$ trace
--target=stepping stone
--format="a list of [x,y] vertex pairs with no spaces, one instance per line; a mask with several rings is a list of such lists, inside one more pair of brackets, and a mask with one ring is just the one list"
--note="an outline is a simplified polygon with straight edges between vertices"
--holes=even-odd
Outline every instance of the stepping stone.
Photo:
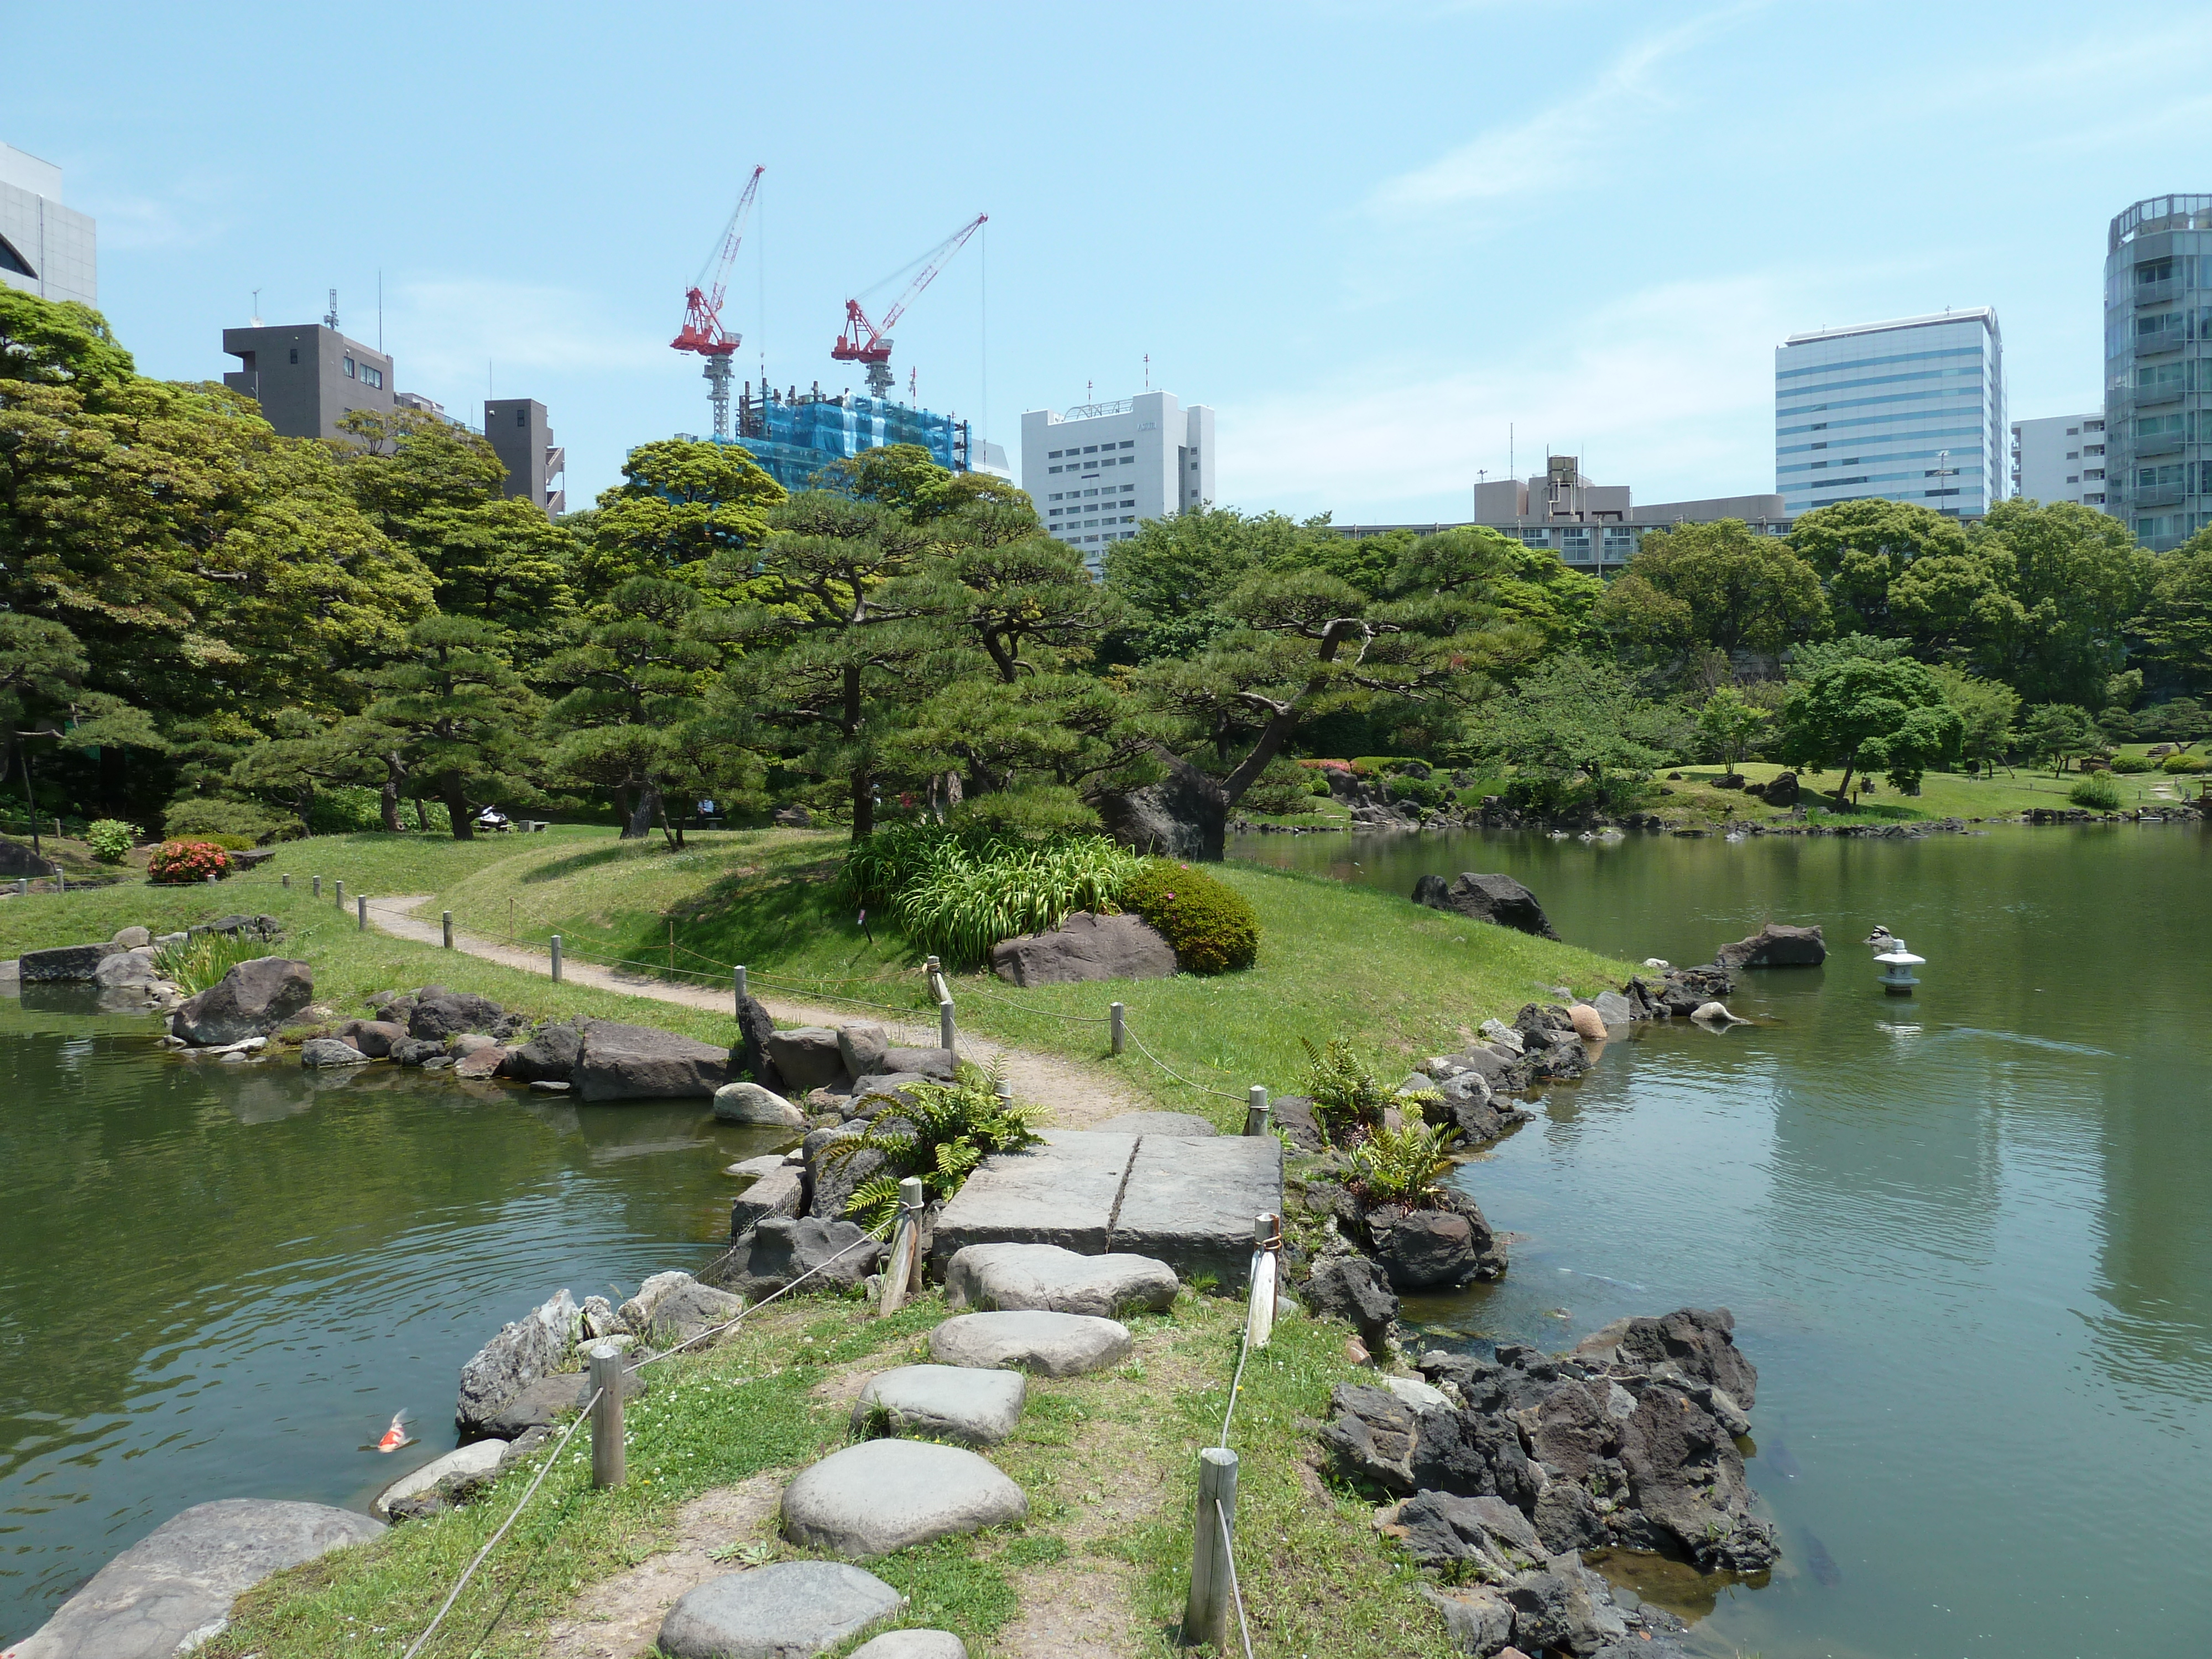
[[1193,1115],[1162,1112],[1137,1112],[1121,1115],[1091,1126],[1091,1132],[1161,1136],[1170,1138],[1215,1138],[1220,1132],[1209,1120]]
[[1175,1272],[1163,1262],[1146,1256],[1125,1254],[1082,1255],[1049,1244],[992,1243],[967,1246],[955,1254],[944,1272],[947,1306],[1001,1310],[1040,1310],[1111,1318],[1126,1309],[1164,1310],[1173,1302],[1180,1285]]
[[785,1491],[781,1504],[783,1532],[793,1542],[849,1558],[872,1559],[939,1538],[1024,1520],[1029,1511],[1026,1497],[1017,1485],[994,1466],[971,1451],[918,1441],[885,1438],[851,1446],[821,1461],[798,1476]]
[[885,1425],[890,1436],[951,1441],[968,1446],[988,1446],[1006,1439],[1018,1424],[1026,1394],[1026,1379],[1019,1371],[920,1364],[897,1368],[871,1378],[863,1387],[851,1415],[852,1431],[862,1435]]
[[1255,1216],[1282,1212],[1283,1147],[1274,1135],[1269,1135],[1193,1140],[1144,1136],[1137,1146],[1106,1248],[1151,1256],[1170,1263],[1186,1277],[1210,1272],[1223,1288],[1242,1288],[1249,1276]]
[[887,1632],[855,1649],[848,1659],[967,1659],[968,1650],[963,1640],[951,1632],[935,1630],[913,1629]]
[[489,1438],[467,1444],[437,1458],[402,1476],[381,1492],[371,1503],[371,1513],[380,1520],[388,1520],[391,1504],[434,1487],[441,1478],[450,1474],[466,1474],[492,1471],[500,1467],[510,1444],[505,1439]]
[[[1117,1198],[1121,1195],[1137,1139],[1128,1134],[1046,1130],[1042,1143],[1018,1152],[992,1155],[971,1175],[940,1213],[933,1231],[933,1256],[940,1267],[957,1249],[972,1243],[1006,1242],[1054,1243],[1088,1255],[1106,1251]],[[1248,1247],[1251,1223],[1244,1222]]]
[[872,1574],[844,1563],[809,1561],[779,1564],[710,1579],[685,1594],[665,1615],[658,1637],[659,1648],[674,1659],[790,1659],[828,1650],[895,1613],[905,1601],[900,1593]]
[[1127,1328],[1111,1319],[1048,1311],[1026,1310],[959,1315],[944,1321],[933,1330],[929,1340],[932,1357],[942,1364],[982,1368],[1018,1367],[1049,1376],[1074,1376],[1104,1369],[1120,1362],[1131,1350],[1131,1336]]

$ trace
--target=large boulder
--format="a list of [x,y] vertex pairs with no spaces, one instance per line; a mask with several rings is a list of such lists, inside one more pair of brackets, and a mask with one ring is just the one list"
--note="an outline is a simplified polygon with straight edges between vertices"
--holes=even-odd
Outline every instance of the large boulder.
[[1595,1364],[1638,1369],[1661,1376],[1684,1376],[1723,1390],[1747,1412],[1756,1404],[1757,1370],[1734,1344],[1732,1314],[1726,1309],[1709,1310],[1685,1308],[1657,1318],[1640,1317],[1618,1320],[1583,1340],[1572,1352],[1575,1356]]
[[788,1100],[760,1085],[750,1082],[726,1083],[713,1096],[713,1112],[717,1121],[747,1126],[803,1128],[807,1121],[804,1114]]
[[767,1060],[765,1044],[775,1030],[773,1018],[758,1000],[747,995],[736,1009],[740,1038],[732,1054],[738,1069],[756,1081],[779,1091],[784,1085]]
[[945,1273],[945,1297],[948,1308],[1009,1310],[1040,1310],[1112,1318],[1128,1310],[1162,1310],[1172,1304],[1180,1287],[1176,1273],[1164,1263],[1146,1256],[1126,1254],[1085,1255],[1052,1244],[990,1243],[965,1246],[952,1255]]
[[1750,783],[1746,786],[1745,793],[1764,799],[1769,805],[1782,808],[1794,807],[1799,804],[1802,791],[1800,776],[1796,771],[1785,769],[1764,784]]
[[803,1095],[813,1089],[843,1082],[847,1075],[836,1030],[825,1027],[802,1027],[774,1032],[765,1042],[766,1057],[781,1079],[785,1094]]
[[744,1307],[742,1297],[702,1284],[688,1273],[668,1271],[648,1276],[635,1296],[623,1303],[617,1313],[623,1324],[632,1333],[659,1347],[690,1341],[737,1317]]
[[53,862],[33,852],[32,848],[11,838],[0,836],[0,878],[12,881],[19,878],[47,877],[54,874],[58,867]]
[[1164,751],[1161,757],[1170,775],[1160,782],[1128,791],[1101,794],[1093,803],[1108,833],[1117,842],[1137,851],[1188,861],[1219,861],[1223,856],[1229,803],[1219,785],[1200,770]]
[[395,1043],[409,1040],[405,1028],[397,1023],[383,1020],[365,1021],[356,1019],[344,1022],[338,1030],[338,1036],[351,1042],[364,1054],[371,1058],[388,1058]]
[[1769,922],[1756,933],[1717,949],[1714,962],[1731,971],[1753,967],[1816,966],[1825,962],[1826,951],[1821,927],[1801,927]]
[[435,997],[429,995],[428,988],[409,1018],[409,1035],[417,1040],[443,1042],[453,1036],[465,1032],[490,1033],[505,1017],[505,1010],[494,1000],[471,994],[447,992]]
[[700,1272],[701,1281],[754,1300],[804,1279],[812,1293],[843,1291],[859,1285],[875,1267],[885,1248],[852,1221],[773,1216],[764,1218]]
[[314,1503],[232,1498],[201,1504],[179,1512],[106,1564],[34,1634],[7,1650],[11,1659],[164,1659],[210,1640],[223,1628],[235,1597],[279,1571],[380,1535],[386,1527],[363,1515]]
[[1520,882],[1504,875],[1468,872],[1448,884],[1440,875],[1425,875],[1419,879],[1412,896],[1414,902],[1500,925],[1538,937],[1554,939],[1559,938],[1534,894]]
[[1323,1257],[1316,1262],[1301,1291],[1308,1307],[1319,1315],[1341,1319],[1356,1327],[1370,1352],[1382,1352],[1401,1306],[1382,1265],[1362,1255]]
[[1486,1227],[1479,1239],[1474,1224],[1468,1217],[1444,1209],[1401,1210],[1394,1206],[1386,1212],[1369,1216],[1368,1225],[1376,1252],[1395,1291],[1418,1291],[1458,1288],[1480,1277],[1496,1277],[1496,1273],[1485,1273],[1486,1247],[1495,1248]]
[[107,941],[100,943],[50,948],[25,952],[20,959],[19,975],[23,982],[88,982],[95,981],[100,965],[109,956],[119,953],[121,947]]
[[1027,1499],[1020,1487],[989,1462],[970,1450],[921,1441],[891,1438],[861,1442],[836,1452],[805,1469],[786,1488],[781,1504],[783,1532],[793,1543],[850,1559],[872,1559],[939,1539],[1020,1522],[1028,1515]]
[[455,1420],[465,1435],[473,1438],[486,1431],[502,1407],[528,1385],[553,1372],[562,1361],[577,1332],[580,1314],[568,1291],[564,1288],[519,1321],[508,1323],[463,1366]]
[[343,1067],[367,1063],[368,1057],[352,1044],[333,1038],[313,1038],[301,1045],[300,1063],[304,1069],[325,1069]]
[[1023,935],[1002,940],[991,949],[991,966],[998,976],[1020,988],[1100,980],[1164,978],[1173,976],[1176,965],[1174,951],[1164,938],[1139,916],[1128,915],[1101,915],[1079,910],[1050,932]]
[[525,1082],[572,1082],[583,1045],[583,1026],[572,1021],[542,1025],[525,1043],[511,1051],[505,1064],[504,1074]]
[[153,963],[153,952],[150,947],[122,950],[106,957],[97,966],[94,977],[96,983],[104,988],[142,988],[150,985],[161,977]]
[[659,1098],[711,1098],[730,1079],[730,1055],[726,1049],[654,1029],[603,1020],[589,1020],[584,1024],[579,1057],[573,1079],[580,1098],[587,1102]]
[[805,1160],[806,1201],[804,1210],[810,1216],[830,1221],[843,1216],[853,1192],[864,1182],[884,1167],[884,1154],[872,1147],[839,1156],[830,1156],[832,1147],[862,1138],[870,1132],[870,1123],[855,1120],[832,1129],[817,1129],[809,1133],[802,1145]]
[[807,1560],[780,1563],[710,1579],[687,1592],[667,1613],[658,1633],[657,1649],[674,1659],[792,1659],[827,1651],[895,1614],[906,1599],[890,1585],[858,1567],[838,1562]]
[[837,1041],[841,1061],[847,1077],[857,1079],[885,1072],[884,1060],[890,1046],[885,1029],[880,1024],[858,1023],[837,1028]]
[[314,994],[312,970],[306,962],[271,957],[246,961],[231,969],[222,981],[187,1000],[171,1014],[171,1032],[193,1046],[222,1046],[273,1033],[311,1004]]
[[483,1475],[496,1472],[506,1456],[510,1443],[498,1438],[489,1438],[458,1448],[404,1474],[381,1491],[371,1503],[371,1512],[380,1519],[391,1519],[392,1505],[436,1488],[447,1477]]

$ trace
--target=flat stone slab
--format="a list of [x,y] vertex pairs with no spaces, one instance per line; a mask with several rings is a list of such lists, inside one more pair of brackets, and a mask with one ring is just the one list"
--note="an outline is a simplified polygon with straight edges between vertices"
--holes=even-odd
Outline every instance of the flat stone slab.
[[968,1650],[959,1637],[945,1631],[911,1629],[887,1632],[855,1649],[848,1659],[967,1659]]
[[940,1538],[1025,1519],[1029,1503],[1020,1488],[997,1468],[973,1452],[921,1441],[884,1438],[848,1447],[806,1469],[786,1488],[782,1502],[782,1528],[791,1541],[852,1559],[874,1559]]
[[1054,1245],[1003,1243],[965,1246],[952,1256],[944,1275],[947,1306],[993,1311],[1038,1310],[1112,1318],[1130,1309],[1160,1310],[1171,1304],[1180,1287],[1176,1274],[1164,1261],[1128,1254],[1080,1255]]
[[1221,1133],[1209,1120],[1194,1115],[1164,1112],[1137,1112],[1121,1115],[1091,1126],[1092,1132],[1164,1136],[1173,1138],[1215,1138]]
[[934,1364],[918,1364],[896,1368],[872,1377],[863,1386],[850,1418],[854,1434],[879,1431],[896,1437],[918,1437],[948,1441],[968,1446],[988,1446],[1006,1439],[1018,1424],[1026,1395],[1026,1377],[1016,1370]]
[[778,1153],[763,1155],[735,1162],[724,1169],[724,1175],[737,1178],[757,1181],[787,1167],[783,1155]]
[[713,1578],[688,1592],[668,1611],[659,1632],[658,1647],[674,1659],[808,1659],[894,1614],[905,1601],[901,1594],[871,1573],[841,1562],[805,1561],[778,1564]]
[[380,1520],[388,1519],[391,1504],[429,1489],[446,1475],[475,1474],[497,1469],[511,1443],[504,1439],[489,1438],[458,1448],[403,1475],[383,1491],[371,1502],[371,1512]]
[[1191,1140],[1143,1137],[1131,1166],[1107,1248],[1157,1258],[1171,1265],[1186,1278],[1206,1272],[1224,1287],[1243,1286],[1249,1275],[1255,1215],[1282,1212],[1283,1146],[1273,1134]]
[[941,1212],[934,1226],[932,1255],[939,1271],[954,1253],[969,1244],[1007,1242],[1055,1244],[1090,1255],[1106,1252],[1117,1200],[1138,1140],[1135,1136],[1096,1131],[1046,1131],[1042,1144],[1020,1152],[996,1154],[987,1158]]
[[208,1639],[221,1629],[236,1597],[275,1572],[384,1533],[384,1524],[356,1513],[317,1504],[234,1498],[186,1508],[109,1562],[38,1632],[9,1651],[16,1659],[169,1659],[188,1638]]
[[1080,1375],[1118,1364],[1130,1351],[1132,1339],[1127,1328],[1109,1318],[1047,1311],[1026,1310],[957,1315],[941,1322],[930,1334],[932,1357],[944,1364],[988,1368],[1019,1368],[1050,1376]]

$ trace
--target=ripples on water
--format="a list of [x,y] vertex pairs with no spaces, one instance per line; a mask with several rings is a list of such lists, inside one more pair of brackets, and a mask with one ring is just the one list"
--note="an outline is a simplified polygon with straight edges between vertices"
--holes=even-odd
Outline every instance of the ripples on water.
[[[224,1066],[159,1055],[149,1022],[89,1015],[80,1000],[48,994],[0,1008],[0,1639],[24,1632],[116,1551],[187,1504],[223,1496],[281,1496],[362,1506],[384,1483],[452,1446],[451,1407],[460,1364],[493,1331],[558,1288],[626,1296],[647,1272],[697,1264],[727,1229],[726,1163],[782,1144],[770,1134],[714,1124],[703,1103],[585,1108],[381,1068],[331,1079],[280,1066]],[[390,1457],[363,1450],[401,1408],[412,1412],[422,1443]]]
[[[1836,949],[1824,969],[1755,971],[1731,1005],[1759,1022],[1723,1036],[1669,1024],[1610,1044],[1589,1079],[1552,1090],[1542,1116],[1461,1173],[1494,1225],[1522,1236],[1502,1284],[1410,1306],[1442,1338],[1566,1344],[1617,1318],[1689,1304],[1730,1306],[1760,1378],[1750,1480],[1784,1534],[1785,1563],[1765,1588],[1727,1587],[1647,1559],[1613,1557],[1606,1570],[1692,1616],[1707,1654],[2038,1658],[2197,1651],[2212,1601],[2201,1558],[2212,1504],[2212,1087],[2193,1052],[2212,968],[2212,837],[2175,829],[2017,831],[1915,842],[1633,838],[1608,848],[1521,837],[1252,838],[1235,853],[1408,893],[1418,874],[1498,870],[1528,883],[1566,939],[1625,958],[1697,962],[1766,921],[1823,923]],[[1910,1003],[1884,998],[1858,941],[1881,921],[1929,959]]]

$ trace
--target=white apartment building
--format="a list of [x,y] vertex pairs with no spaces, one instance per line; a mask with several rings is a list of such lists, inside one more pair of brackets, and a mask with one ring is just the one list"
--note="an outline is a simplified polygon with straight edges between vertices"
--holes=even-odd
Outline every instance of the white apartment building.
[[2015,421],[2011,424],[2011,479],[2014,494],[2042,502],[2070,501],[2104,509],[2106,504],[2106,421],[2102,410],[2094,413]]
[[1099,567],[1106,544],[1133,537],[1139,525],[1215,499],[1214,410],[1206,405],[1182,406],[1172,392],[1151,392],[1113,403],[1076,406],[1061,414],[1045,410],[1024,412],[1022,427],[1022,483],[1050,533],[1081,550],[1093,568]]
[[1950,517],[1978,519],[2007,495],[2004,447],[2007,429],[2000,331],[1993,308],[1977,308],[1792,335],[1776,351],[1776,486],[1790,519],[1838,501],[1863,499],[1915,502]]
[[96,225],[94,218],[63,206],[61,167],[0,143],[0,282],[52,301],[74,301],[96,307]]

